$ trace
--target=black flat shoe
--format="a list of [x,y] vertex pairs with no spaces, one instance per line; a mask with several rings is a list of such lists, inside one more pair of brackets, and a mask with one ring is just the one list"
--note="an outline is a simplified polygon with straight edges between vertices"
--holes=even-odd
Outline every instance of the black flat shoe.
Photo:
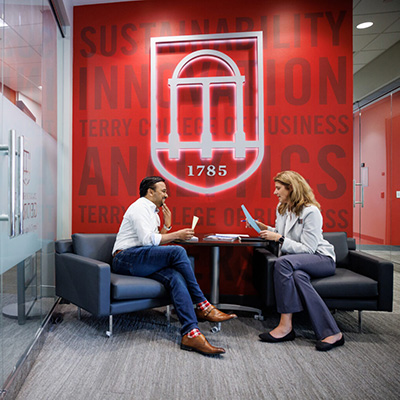
[[288,341],[292,341],[294,340],[296,336],[294,331],[292,328],[291,332],[290,332],[286,335],[284,337],[278,338],[273,337],[269,332],[266,332],[259,335],[260,338],[262,342],[276,343]]
[[331,344],[331,343],[324,342],[321,340],[319,340],[316,344],[316,349],[319,351],[328,351],[336,347],[344,345],[345,339],[344,341],[344,337],[343,333],[341,338],[335,342]]

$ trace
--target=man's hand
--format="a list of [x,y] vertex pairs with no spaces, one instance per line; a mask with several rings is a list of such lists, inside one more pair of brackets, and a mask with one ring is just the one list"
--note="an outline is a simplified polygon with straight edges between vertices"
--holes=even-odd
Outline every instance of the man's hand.
[[183,229],[170,233],[164,233],[162,234],[162,238],[160,244],[166,244],[175,241],[186,241],[191,239],[194,235],[194,230],[193,230],[189,228],[185,228],[187,229]]
[[180,230],[176,232],[174,232],[178,235],[178,239],[183,241],[190,240],[194,235],[194,230],[193,230],[189,228],[185,228],[185,229]]
[[165,203],[164,203],[161,208],[163,213],[164,226],[171,227],[172,223],[172,214],[170,210]]

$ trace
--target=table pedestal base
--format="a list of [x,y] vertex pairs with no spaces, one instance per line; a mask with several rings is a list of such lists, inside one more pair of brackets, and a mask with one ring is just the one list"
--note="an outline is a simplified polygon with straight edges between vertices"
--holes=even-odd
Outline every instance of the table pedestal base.
[[241,305],[231,304],[218,304],[217,308],[220,309],[224,310],[239,311],[243,311],[248,312],[255,313],[254,317],[255,319],[263,321],[265,319],[264,318],[260,309],[253,307]]
[[[211,252],[212,271],[211,282],[211,303],[216,307],[223,310],[238,311],[243,311],[255,313],[254,318],[263,321],[264,319],[261,310],[256,308],[247,306],[232,304],[225,304],[219,303],[219,281],[220,267],[219,262],[220,250],[218,246],[213,246]],[[221,322],[211,328],[211,332],[215,333],[221,331]]]

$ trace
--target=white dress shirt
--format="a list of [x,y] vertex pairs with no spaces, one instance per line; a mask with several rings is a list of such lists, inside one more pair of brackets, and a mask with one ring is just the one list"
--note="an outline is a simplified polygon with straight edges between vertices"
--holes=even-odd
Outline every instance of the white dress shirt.
[[125,213],[113,248],[113,256],[116,250],[124,250],[131,247],[148,246],[159,246],[162,236],[159,232],[160,220],[156,205],[145,197],[141,197],[129,206],[129,207]]

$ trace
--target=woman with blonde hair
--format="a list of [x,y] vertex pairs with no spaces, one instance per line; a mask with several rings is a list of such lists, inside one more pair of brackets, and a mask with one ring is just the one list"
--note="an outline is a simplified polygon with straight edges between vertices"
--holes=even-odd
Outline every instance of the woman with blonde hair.
[[274,272],[274,283],[277,306],[277,310],[281,315],[279,325],[272,330],[259,335],[262,341],[272,343],[294,340],[296,335],[293,329],[292,320],[293,313],[307,309],[317,338],[316,349],[320,351],[327,351],[344,344],[344,338],[328,308],[311,284],[310,279],[329,276],[335,274],[335,255],[333,246],[323,238],[322,233],[323,220],[319,205],[310,186],[301,175],[293,171],[283,171],[274,176],[275,188],[274,194],[278,197],[279,203],[277,207],[275,228],[257,222],[261,230],[260,236],[267,240],[279,242],[280,246],[279,256],[275,263]]

